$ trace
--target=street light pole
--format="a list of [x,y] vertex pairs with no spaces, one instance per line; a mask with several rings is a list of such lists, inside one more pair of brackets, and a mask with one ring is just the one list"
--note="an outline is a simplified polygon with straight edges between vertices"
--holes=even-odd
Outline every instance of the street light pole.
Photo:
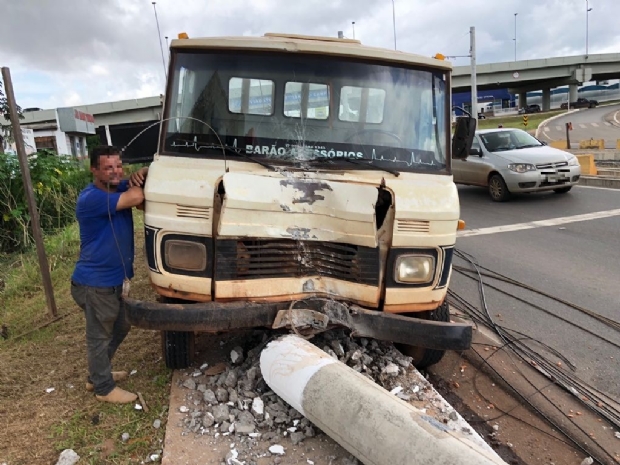
[[586,0],[586,50],[585,57],[587,60],[589,49],[588,51],[589,29],[589,12],[592,11],[592,8],[589,8],[589,2],[590,1]]
[[352,21],[352,27],[353,39],[355,39],[355,21]]
[[514,13],[514,57],[514,61],[517,61],[517,17],[518,13]]
[[395,13],[395,0],[392,0],[393,10],[393,25],[394,43],[394,48],[396,51],[397,46],[396,39],[396,32]]

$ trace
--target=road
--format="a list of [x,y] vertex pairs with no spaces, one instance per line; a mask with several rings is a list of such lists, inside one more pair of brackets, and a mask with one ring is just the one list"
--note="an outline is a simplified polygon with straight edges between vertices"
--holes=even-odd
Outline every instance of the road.
[[580,140],[591,139],[604,139],[606,142],[606,148],[616,148],[616,140],[620,139],[620,104],[604,106],[591,109],[583,109],[555,119],[543,125],[539,134],[542,140],[564,140],[566,137],[565,124],[571,121],[573,129],[570,133],[571,146],[577,148]]
[[[491,203],[485,188],[459,187],[462,212],[460,217],[466,221],[467,229],[457,241],[457,249],[475,257],[479,264],[524,283],[620,322],[620,190],[576,187],[567,195],[543,194],[519,196],[509,203]],[[588,316],[566,306],[510,285],[504,284],[499,287],[530,302],[534,302],[548,310],[547,314],[494,290],[487,289],[487,299],[491,315],[501,324],[518,330],[555,348],[576,364],[578,376],[613,398],[620,398],[620,334]],[[462,275],[454,272],[450,288],[478,306],[480,299],[475,283]],[[560,316],[593,333],[591,334],[558,319],[554,315]],[[599,340],[595,335],[607,338],[611,343]],[[534,222],[548,219],[544,224]],[[465,264],[462,260],[454,264]]]

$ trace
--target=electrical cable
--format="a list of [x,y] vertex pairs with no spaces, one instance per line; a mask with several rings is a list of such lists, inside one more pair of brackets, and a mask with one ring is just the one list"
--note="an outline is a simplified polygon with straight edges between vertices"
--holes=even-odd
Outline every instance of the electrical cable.
[[[524,345],[520,339],[516,339],[507,332],[511,330],[496,324],[490,314],[488,307],[484,290],[485,285],[480,268],[492,272],[493,271],[478,265],[472,256],[460,251],[455,251],[456,256],[468,262],[475,270],[467,269],[462,273],[477,281],[480,298],[484,313],[463,298],[450,291],[448,296],[457,310],[463,311],[471,316],[473,320],[477,320],[484,325],[494,329],[496,333],[505,342],[506,347],[510,346],[517,356],[527,361],[526,354],[533,360],[537,360],[543,365],[548,361],[528,347]],[[593,451],[589,451],[584,447],[563,428],[537,407],[526,397],[512,386],[508,385],[515,393],[520,398],[550,424],[568,438],[578,449],[592,457],[596,457]],[[587,435],[586,431],[573,421],[573,425],[608,456],[613,458],[597,441]],[[557,405],[556,406],[542,390],[538,392],[554,407],[563,414]],[[506,382],[505,378],[487,361],[487,365],[498,377]],[[529,379],[519,370],[521,374],[533,388],[537,389]],[[478,275],[478,279],[472,277],[467,273],[475,271]],[[556,364],[547,363],[547,368],[554,367]],[[581,383],[595,391],[597,390],[592,388],[585,383]],[[597,458],[598,463],[604,463],[601,459]],[[525,337],[526,341],[533,338]],[[565,376],[561,372],[560,377]],[[551,378],[553,382],[557,380]]]

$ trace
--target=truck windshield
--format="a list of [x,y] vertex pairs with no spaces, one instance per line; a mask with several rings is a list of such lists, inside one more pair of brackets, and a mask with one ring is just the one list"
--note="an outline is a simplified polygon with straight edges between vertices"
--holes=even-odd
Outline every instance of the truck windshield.
[[227,156],[234,155],[233,150],[274,165],[285,164],[295,165],[310,161],[332,159],[320,167],[327,169],[337,166],[347,158],[365,161],[359,164],[341,163],[348,169],[364,169],[375,164],[386,169],[405,171],[438,171],[446,169],[448,118],[447,96],[448,88],[446,71],[371,64],[338,57],[288,54],[234,52],[222,53],[180,52],[173,53],[174,71],[168,90],[162,154],[222,158],[221,144],[227,147]]

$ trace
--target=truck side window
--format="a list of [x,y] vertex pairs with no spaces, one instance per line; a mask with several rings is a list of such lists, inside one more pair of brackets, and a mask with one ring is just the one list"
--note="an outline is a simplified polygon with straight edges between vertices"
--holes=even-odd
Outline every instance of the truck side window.
[[329,87],[325,84],[294,82],[287,82],[285,86],[284,107],[284,115],[288,117],[299,118],[301,117],[311,119],[326,120],[329,116],[329,108],[330,96]]
[[230,112],[255,115],[273,115],[275,86],[273,81],[268,80],[256,79],[234,77],[229,80],[228,99],[228,108]]
[[[382,123],[386,96],[386,92],[382,89],[347,86],[343,86],[341,90],[339,118],[341,121],[356,122],[362,122],[378,124]],[[360,114],[363,110],[362,106],[366,108],[365,115],[361,116]]]

